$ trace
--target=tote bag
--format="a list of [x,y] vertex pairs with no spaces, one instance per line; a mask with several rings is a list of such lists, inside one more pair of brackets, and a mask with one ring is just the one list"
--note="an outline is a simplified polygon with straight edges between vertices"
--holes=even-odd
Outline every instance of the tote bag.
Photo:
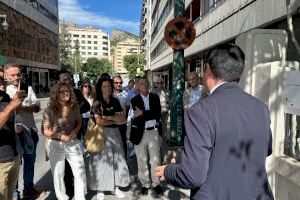
[[88,122],[88,124],[85,135],[85,140],[84,142],[86,150],[90,153],[97,153],[104,149],[104,133],[103,126],[100,126],[96,124],[94,119],[91,117]]

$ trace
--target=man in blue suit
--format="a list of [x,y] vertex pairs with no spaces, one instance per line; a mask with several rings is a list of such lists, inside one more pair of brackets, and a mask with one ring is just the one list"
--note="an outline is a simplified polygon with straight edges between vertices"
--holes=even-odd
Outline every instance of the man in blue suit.
[[181,163],[156,167],[156,175],[159,176],[168,183],[182,188],[191,189],[191,199],[200,200],[271,200],[273,197],[268,181],[265,166],[266,157],[272,153],[272,142],[270,126],[270,118],[268,108],[260,101],[254,97],[244,92],[237,84],[243,71],[244,65],[244,55],[238,46],[231,44],[223,44],[210,51],[206,57],[204,71],[204,88],[210,95],[195,104],[185,113],[185,122],[186,134]]

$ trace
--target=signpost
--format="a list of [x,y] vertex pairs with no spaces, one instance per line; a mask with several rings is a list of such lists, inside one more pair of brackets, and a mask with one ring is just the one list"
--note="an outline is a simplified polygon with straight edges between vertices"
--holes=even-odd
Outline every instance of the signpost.
[[172,78],[172,95],[171,118],[171,128],[169,144],[167,145],[174,146],[179,146],[183,145],[184,131],[184,122],[183,117],[184,113],[183,104],[184,82],[185,77],[184,58],[184,49],[191,45],[195,38],[196,32],[193,23],[182,17],[184,15],[185,1],[183,0],[174,0],[174,15],[175,19],[171,20],[167,25],[165,29],[165,38],[170,47],[174,49],[173,65]]

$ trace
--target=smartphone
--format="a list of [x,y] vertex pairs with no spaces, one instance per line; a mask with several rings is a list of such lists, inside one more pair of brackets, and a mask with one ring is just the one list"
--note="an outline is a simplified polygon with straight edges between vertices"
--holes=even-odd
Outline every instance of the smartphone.
[[24,90],[26,92],[26,96],[28,94],[28,90],[29,82],[28,78],[29,80],[28,74],[24,73],[23,73],[20,80],[20,90]]

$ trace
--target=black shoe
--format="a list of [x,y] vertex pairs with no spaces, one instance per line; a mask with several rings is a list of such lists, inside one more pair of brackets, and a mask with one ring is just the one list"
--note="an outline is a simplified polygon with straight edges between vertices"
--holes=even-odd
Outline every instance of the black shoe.
[[157,195],[163,195],[163,190],[161,186],[159,185],[157,185],[157,186],[153,188],[153,189]]
[[144,187],[142,187],[141,194],[144,195],[148,195],[148,188]]
[[44,191],[40,191],[33,188],[34,189],[27,190],[23,190],[23,197],[26,198],[38,198],[46,195],[46,192]]

